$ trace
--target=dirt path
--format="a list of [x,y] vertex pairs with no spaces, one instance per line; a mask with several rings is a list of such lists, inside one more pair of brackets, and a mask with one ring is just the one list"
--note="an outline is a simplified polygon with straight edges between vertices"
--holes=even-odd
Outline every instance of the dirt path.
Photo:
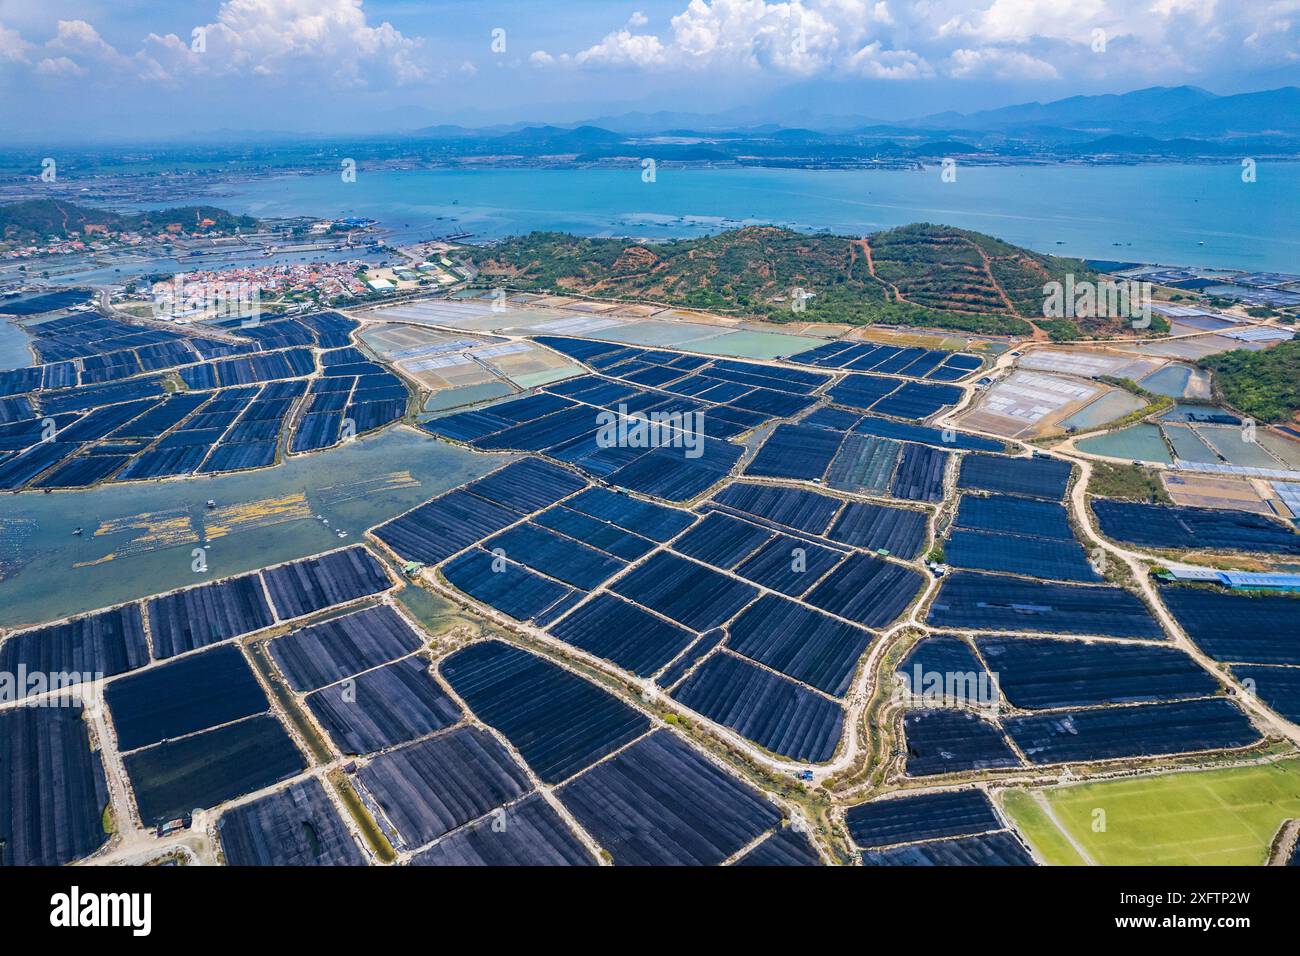
[[991,266],[991,260],[987,253],[977,243],[969,242],[979,255],[985,272],[991,285],[996,292],[1010,314],[1024,320],[1033,330],[1032,339],[1037,342],[1050,341],[1050,336],[1035,323],[1033,319],[1020,313],[994,275]]
[[1279,735],[1300,746],[1300,729],[1282,720],[1258,700],[1257,696],[1245,692],[1226,667],[1217,662],[1192,641],[1167,609],[1150,577],[1148,562],[1157,561],[1154,557],[1119,545],[1103,538],[1096,528],[1087,504],[1087,490],[1093,470],[1093,461],[1054,449],[1054,454],[1078,464],[1082,472],[1071,492],[1070,504],[1077,522],[1087,539],[1106,555],[1113,555],[1124,561],[1141,595],[1167,634],[1173,637],[1173,644],[1187,653],[1204,669],[1229,686],[1234,699],[1255,718],[1256,722],[1266,733]]
[[853,244],[861,248],[865,257],[869,272],[872,278],[877,278],[872,251],[868,237],[864,237]]
[[870,276],[885,287],[887,300],[891,291],[896,302],[908,302],[896,285],[879,277],[876,270],[872,251],[868,237],[864,237],[851,243],[851,247],[855,246],[863,252]]

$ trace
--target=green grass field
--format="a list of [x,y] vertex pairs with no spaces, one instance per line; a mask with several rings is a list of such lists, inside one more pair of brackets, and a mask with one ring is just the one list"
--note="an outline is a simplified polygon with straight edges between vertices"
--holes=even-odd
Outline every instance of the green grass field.
[[1034,796],[1024,790],[1012,790],[1001,795],[1000,802],[1007,815],[1041,858],[1053,865],[1085,865],[1085,861],[1072,846],[1066,836],[1050,819]]
[[[1093,860],[1100,865],[1263,865],[1267,860],[1271,842],[1284,820],[1300,817],[1300,760],[1292,759],[1273,764],[1211,771],[1174,773],[1134,779],[1052,788],[1042,791],[1057,819]],[[1041,857],[1052,865],[1078,865],[1083,861],[1070,842],[1028,791],[1009,791],[999,797],[1004,810]],[[1104,831],[1093,830],[1098,810],[1104,811]]]

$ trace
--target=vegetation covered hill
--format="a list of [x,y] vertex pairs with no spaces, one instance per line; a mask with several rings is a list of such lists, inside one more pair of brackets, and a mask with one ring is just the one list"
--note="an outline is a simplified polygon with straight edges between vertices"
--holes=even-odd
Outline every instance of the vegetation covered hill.
[[1300,411],[1300,340],[1292,340],[1262,351],[1237,350],[1213,355],[1201,360],[1200,365],[1213,371],[1215,391],[1234,409],[1260,422],[1280,422],[1290,420]]
[[[996,334],[1032,334],[1034,317],[1041,316],[1044,284],[1072,272],[1079,281],[1093,275],[1081,261],[1037,254],[975,232],[922,223],[881,232],[861,239],[823,234],[808,235],[774,227],[750,227],[713,236],[642,245],[619,239],[592,239],[550,232],[519,236],[471,253],[486,282],[502,282],[515,288],[565,291],[605,298],[653,301],[779,322],[817,321],[863,325],[878,323]],[[1116,332],[1099,322],[1082,329],[1068,321],[1046,323],[1054,338]],[[795,289],[810,293],[802,313],[791,308]]]
[[[236,215],[217,207],[197,205],[127,214],[84,206],[62,200],[47,199],[27,201],[0,206],[0,237],[8,239],[28,239],[61,238],[84,233],[87,226],[102,226],[111,231],[134,231],[155,232],[173,223],[178,224],[186,231],[197,231],[203,228],[218,232],[232,231],[236,228],[254,228],[258,222],[254,217]],[[214,225],[201,227],[205,220],[210,220]]]

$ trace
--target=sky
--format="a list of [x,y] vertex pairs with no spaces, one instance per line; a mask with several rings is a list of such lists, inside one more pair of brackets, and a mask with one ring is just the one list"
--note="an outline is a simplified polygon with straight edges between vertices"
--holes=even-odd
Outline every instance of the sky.
[[1190,84],[1223,94],[1300,84],[1300,0],[631,0],[169,0],[0,0],[0,130],[15,140],[221,137],[228,132],[363,134],[449,123],[477,126],[524,121],[570,123],[633,112],[722,115],[744,122],[802,123],[828,117],[888,120],[1156,86]]

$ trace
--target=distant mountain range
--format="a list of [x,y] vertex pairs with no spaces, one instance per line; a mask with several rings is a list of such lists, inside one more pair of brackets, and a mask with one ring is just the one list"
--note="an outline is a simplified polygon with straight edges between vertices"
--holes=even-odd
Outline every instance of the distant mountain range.
[[[796,126],[823,133],[937,130],[992,132],[1056,130],[1077,133],[1137,133],[1159,137],[1184,136],[1207,138],[1248,134],[1300,133],[1300,88],[1294,87],[1221,96],[1194,86],[1146,88],[1122,94],[1080,95],[1043,103],[1031,102],[968,113],[951,111],[894,121],[842,115],[800,115]],[[795,123],[753,122],[751,110],[737,109],[726,113],[634,112],[593,118],[582,122],[530,128],[572,130],[587,126],[627,135],[645,135],[676,130],[703,133],[740,132],[760,134],[795,128]],[[504,136],[529,128],[530,124],[519,123],[476,128],[453,125],[434,126],[411,131],[416,134],[450,138],[469,136]]]
[[968,114],[952,113],[937,114],[901,125],[982,131],[1002,131],[1036,129],[1084,130],[1113,133],[1141,133],[1153,136],[1189,136],[1211,138],[1249,134],[1300,133],[1300,88],[1286,87],[1267,91],[1221,96],[1193,86],[1173,87],[1153,87],[1119,95],[1077,96],[1045,103],[1026,103]]
[[[288,168],[317,160],[322,148],[370,161],[413,162],[434,165],[565,165],[639,161],[647,156],[666,162],[817,168],[900,167],[954,156],[989,162],[1120,162],[1221,160],[1245,156],[1300,156],[1300,88],[1294,87],[1221,96],[1193,86],[1150,87],[1122,94],[1075,96],[1043,103],[1025,103],[967,113],[947,112],[891,121],[851,115],[815,115],[803,107],[787,109],[793,95],[788,89],[779,102],[717,114],[632,112],[574,123],[515,123],[476,127],[444,123],[403,130],[394,123],[387,132],[361,131],[345,135],[307,135],[225,131],[180,136],[158,147],[176,150],[206,148],[212,157],[229,157],[229,143],[238,139],[245,147],[233,166]],[[835,98],[806,91],[804,102],[838,102]],[[14,168],[30,166],[29,158]]]
[[1053,153],[1065,159],[1101,155],[1177,158],[1209,157],[1254,154],[1300,154],[1300,87],[1221,96],[1193,86],[1154,87],[1116,95],[1075,96],[1046,103],[1033,102],[970,113],[945,112],[902,121],[848,120],[844,117],[805,117],[801,126],[727,124],[728,117],[665,112],[624,114],[571,125],[512,125],[476,129],[450,125],[431,126],[404,134],[412,138],[475,144],[469,152],[576,154],[588,160],[646,154],[649,144],[664,158],[713,160],[790,155],[831,160],[874,157],[924,159],[945,155],[982,152],[1007,157]]

